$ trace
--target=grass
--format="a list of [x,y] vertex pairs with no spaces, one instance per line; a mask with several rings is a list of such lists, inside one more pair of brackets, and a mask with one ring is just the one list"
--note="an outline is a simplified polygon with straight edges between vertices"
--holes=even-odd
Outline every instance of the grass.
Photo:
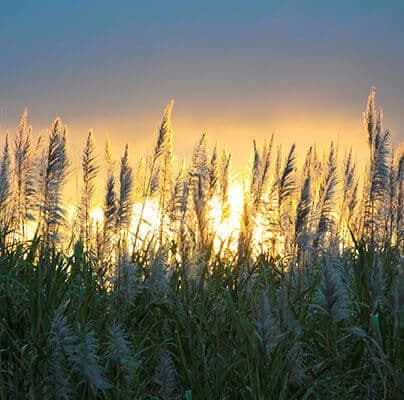
[[115,290],[106,290],[100,283],[91,260],[79,245],[70,257],[57,253],[39,256],[39,240],[2,250],[0,260],[0,315],[0,376],[1,398],[120,399],[214,399],[373,398],[399,399],[403,393],[400,371],[402,360],[402,311],[399,307],[402,280],[397,252],[393,248],[377,254],[362,247],[335,259],[324,256],[302,270],[281,271],[281,261],[259,256],[248,274],[243,274],[243,265],[231,265],[220,259],[214,260],[192,280],[183,282],[179,265],[168,266],[158,256],[154,259],[145,254],[134,254],[130,264],[130,272]]
[[[315,146],[309,149],[301,171],[297,170],[294,144],[285,155],[279,148],[273,156],[273,138],[259,150],[255,142],[252,168],[242,192],[234,192],[229,154],[215,147],[211,155],[204,134],[193,153],[191,167],[175,166],[171,121],[172,101],[165,111],[154,151],[132,169],[127,146],[119,164],[115,163],[108,143],[106,147],[106,181],[101,219],[93,219],[99,168],[92,132],[88,136],[82,158],[82,192],[74,215],[67,220],[63,194],[70,167],[65,125],[57,118],[46,141],[32,145],[31,129],[27,124],[27,111],[23,113],[12,148],[6,138],[0,170],[0,399],[160,399],[211,400],[240,399],[404,399],[403,364],[403,236],[404,156],[401,150],[393,151],[389,132],[382,127],[382,113],[376,113],[375,91],[371,90],[364,119],[369,145],[369,162],[363,179],[359,179],[351,150],[341,164],[337,148],[331,143],[328,153],[319,158]],[[237,200],[241,209],[234,213]]]

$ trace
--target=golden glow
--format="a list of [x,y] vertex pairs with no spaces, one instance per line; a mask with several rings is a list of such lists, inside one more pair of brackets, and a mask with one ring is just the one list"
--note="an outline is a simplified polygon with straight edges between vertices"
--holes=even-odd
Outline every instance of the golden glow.
[[[239,183],[234,183],[229,188],[229,211],[226,217],[222,219],[222,205],[220,200],[216,195],[209,203],[209,220],[211,227],[214,232],[214,250],[219,251],[225,244],[225,248],[234,252],[237,248],[237,241],[240,230],[240,220],[242,215],[244,194],[242,185]],[[144,203],[140,202],[134,204],[132,221],[129,232],[130,245],[132,245],[137,232],[137,249],[141,248],[143,244],[147,243],[158,236],[161,219],[157,199],[146,199]],[[90,219],[94,234],[97,226],[102,226],[104,217],[103,210],[99,207],[95,207],[90,212]],[[74,221],[77,211],[76,207],[70,205],[67,209],[67,215],[68,221]],[[34,233],[36,226],[32,225],[32,233]]]
[[138,240],[141,241],[137,243],[137,247],[141,246],[145,242],[150,240],[158,234],[158,230],[160,225],[161,216],[160,215],[157,199],[146,199],[144,203],[135,203],[133,210],[133,217],[130,229],[130,235],[134,240],[137,232],[138,234]]
[[98,208],[92,208],[94,209],[90,210],[90,221],[91,221],[93,226],[102,226],[103,218],[103,211],[101,208],[97,207]]
[[224,218],[222,218],[222,205],[221,201],[217,196],[213,197],[209,204],[209,215],[212,228],[215,233],[214,244],[214,249],[217,253],[220,249],[223,243],[226,248],[232,251],[236,251],[237,247],[237,241],[240,230],[240,220],[242,215],[244,194],[242,185],[238,183],[235,183],[229,186],[228,202],[229,200],[229,210],[228,215]]
[[[210,229],[214,234],[214,251],[218,252],[224,249],[229,250],[233,253],[237,252],[238,241],[243,210],[244,194],[243,184],[234,181],[229,187],[228,199],[229,207],[227,215],[223,217],[221,198],[215,196],[210,200],[208,208]],[[149,241],[158,237],[161,220],[157,199],[146,199],[144,204],[141,202],[136,203],[133,208],[133,217],[129,232],[129,246],[133,245],[137,233],[136,249],[140,249],[145,244],[149,243]],[[280,250],[282,246],[283,240],[281,237],[273,237],[273,234],[266,229],[262,214],[257,214],[253,232],[253,242],[257,251],[268,250],[271,245],[276,250]],[[97,225],[102,227],[103,219],[103,210],[98,207],[91,210],[90,215],[94,232]],[[69,207],[69,214],[70,218],[74,217],[75,207]],[[172,235],[172,232],[165,234]]]
[[[130,227],[129,234],[130,239],[134,239],[137,231],[138,234],[139,246],[145,241],[152,239],[153,236],[157,234],[160,223],[160,214],[158,208],[158,202],[154,199],[146,199],[144,205],[140,202],[135,204],[133,208],[133,215]],[[90,218],[94,229],[97,225],[102,226],[104,218],[103,211],[101,208],[97,207],[90,211]],[[143,213],[143,217],[141,217]]]
[[27,221],[24,226],[25,232],[25,237],[27,240],[31,240],[34,238],[37,228],[37,223],[34,221]]

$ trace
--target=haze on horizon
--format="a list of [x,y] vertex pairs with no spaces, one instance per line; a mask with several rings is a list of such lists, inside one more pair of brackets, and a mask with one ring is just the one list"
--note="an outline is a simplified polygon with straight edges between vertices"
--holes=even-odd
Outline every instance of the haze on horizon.
[[233,151],[235,165],[244,166],[250,153],[252,138],[262,141],[274,131],[279,142],[306,146],[315,141],[321,145],[337,139],[342,147],[364,143],[361,116],[370,87],[376,85],[379,104],[384,107],[386,127],[390,129],[395,144],[404,140],[404,79],[404,28],[402,21],[404,3],[397,1],[340,1],[334,5],[319,1],[246,1],[196,2],[174,1],[169,4],[161,0],[149,2],[71,1],[32,1],[22,2],[3,1],[0,17],[0,129],[14,131],[23,108],[29,107],[29,118],[35,132],[49,127],[57,114],[68,124],[70,139],[77,147],[78,155],[89,129],[93,127],[99,148],[108,133],[117,153],[127,141],[133,153],[142,153],[152,147],[163,109],[172,97],[176,102],[173,114],[176,152],[180,158],[189,153],[202,133],[206,132],[213,142],[217,140]]

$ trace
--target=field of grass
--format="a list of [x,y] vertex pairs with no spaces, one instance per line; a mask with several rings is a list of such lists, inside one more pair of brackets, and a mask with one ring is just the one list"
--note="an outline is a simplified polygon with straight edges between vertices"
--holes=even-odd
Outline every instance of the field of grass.
[[259,150],[255,142],[253,162],[240,199],[235,199],[229,154],[216,148],[210,152],[204,135],[194,150],[191,167],[177,167],[173,157],[171,117],[172,103],[166,108],[153,152],[131,169],[127,147],[118,167],[107,145],[104,165],[106,181],[100,218],[94,211],[101,162],[96,158],[93,137],[90,133],[83,151],[81,200],[68,219],[62,191],[70,170],[64,126],[59,118],[53,124],[47,139],[34,143],[24,112],[12,146],[6,138],[0,169],[0,399],[263,399],[400,399],[404,397],[403,366],[403,307],[404,157],[402,149],[393,150],[372,90],[364,114],[364,128],[369,142],[369,161],[365,172],[357,170],[350,150],[342,158],[334,143],[323,157],[311,146],[300,171],[296,166],[294,146],[285,154],[275,148],[273,137]]

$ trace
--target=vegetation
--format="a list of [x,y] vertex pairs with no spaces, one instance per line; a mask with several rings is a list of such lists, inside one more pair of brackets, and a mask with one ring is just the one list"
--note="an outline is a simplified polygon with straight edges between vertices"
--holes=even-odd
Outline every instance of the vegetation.
[[[70,168],[65,125],[57,118],[46,139],[34,143],[25,110],[12,147],[7,134],[0,166],[0,399],[399,399],[404,396],[402,373],[403,310],[404,154],[391,148],[389,132],[383,128],[383,114],[375,109],[375,92],[372,88],[363,117],[369,145],[369,160],[364,178],[360,181],[351,150],[339,161],[338,149],[332,142],[327,154],[319,158],[315,146],[309,149],[301,170],[297,170],[294,144],[286,154],[275,148],[273,136],[260,150],[255,142],[251,172],[238,199],[233,197],[235,184],[230,168],[230,154],[215,147],[210,153],[206,136],[202,136],[193,153],[192,166],[176,168],[171,121],[172,102],[166,108],[152,155],[141,160],[133,171],[127,146],[118,167],[107,142],[105,160],[106,183],[101,218],[94,213],[97,177],[101,169],[92,133],[87,136],[82,159],[82,193],[72,218],[66,218],[63,190]],[[240,200],[240,210],[234,210],[236,201]]]

